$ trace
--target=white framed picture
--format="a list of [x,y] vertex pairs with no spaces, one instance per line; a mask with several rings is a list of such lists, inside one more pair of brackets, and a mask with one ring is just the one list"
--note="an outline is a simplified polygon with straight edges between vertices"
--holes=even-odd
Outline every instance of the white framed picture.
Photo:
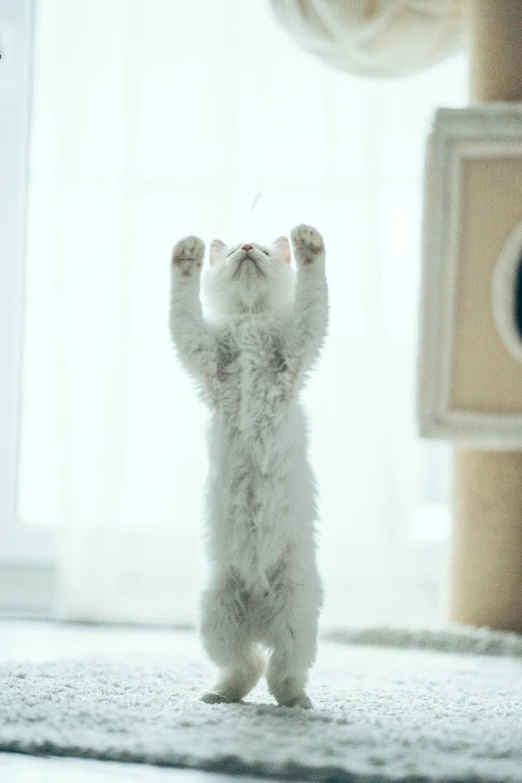
[[497,103],[460,109],[438,109],[427,147],[424,193],[422,280],[418,366],[418,425],[421,436],[455,441],[470,447],[494,449],[522,449],[522,103]]

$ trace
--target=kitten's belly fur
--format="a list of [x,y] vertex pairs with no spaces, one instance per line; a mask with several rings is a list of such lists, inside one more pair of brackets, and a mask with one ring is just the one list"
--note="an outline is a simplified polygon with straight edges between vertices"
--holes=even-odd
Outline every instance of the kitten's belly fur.
[[306,459],[306,425],[302,408],[288,393],[288,380],[283,372],[277,373],[270,369],[271,361],[261,350],[257,357],[251,354],[238,356],[222,386],[219,405],[210,425],[209,438],[210,467],[208,500],[209,532],[209,553],[213,567],[224,576],[233,576],[250,595],[263,595],[280,582],[294,578],[303,579],[303,571],[308,571],[311,581],[316,580],[313,533],[315,515],[312,474]]

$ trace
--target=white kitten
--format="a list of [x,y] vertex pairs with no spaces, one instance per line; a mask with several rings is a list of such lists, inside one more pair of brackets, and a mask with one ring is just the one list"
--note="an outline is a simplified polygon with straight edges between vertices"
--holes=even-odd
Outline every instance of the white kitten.
[[207,703],[240,701],[254,686],[264,670],[263,648],[270,651],[267,679],[270,690],[280,705],[312,707],[305,690],[308,671],[315,659],[318,615],[322,601],[322,589],[316,566],[314,535],[314,479],[306,457],[306,424],[298,398],[305,376],[318,355],[327,329],[328,304],[323,237],[315,229],[301,224],[291,232],[297,271],[295,278],[290,263],[290,246],[283,236],[269,249],[253,243],[229,249],[217,239],[210,246],[210,270],[204,278],[209,312],[204,318],[200,298],[200,279],[205,245],[196,236],[180,240],[173,250],[170,324],[172,337],[182,363],[195,378],[213,413],[208,436],[210,471],[208,486],[208,541],[211,564],[211,581],[202,598],[202,638],[209,657],[222,670],[216,688],[202,697]]

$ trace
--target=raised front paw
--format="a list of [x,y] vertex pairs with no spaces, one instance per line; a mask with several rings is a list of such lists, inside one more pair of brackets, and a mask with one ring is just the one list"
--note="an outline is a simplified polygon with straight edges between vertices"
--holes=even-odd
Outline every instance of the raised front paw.
[[205,247],[204,242],[196,236],[188,236],[177,243],[174,248],[172,254],[172,266],[184,277],[190,277],[200,273],[202,266]]
[[312,227],[304,224],[301,224],[293,229],[291,235],[294,252],[297,261],[305,265],[310,265],[319,259],[324,259],[324,242],[320,233]]

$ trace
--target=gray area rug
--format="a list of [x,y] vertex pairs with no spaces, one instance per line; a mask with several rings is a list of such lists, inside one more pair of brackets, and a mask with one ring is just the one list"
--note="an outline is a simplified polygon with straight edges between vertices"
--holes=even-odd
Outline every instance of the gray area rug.
[[212,671],[201,654],[195,637],[180,646],[178,654],[168,657],[116,657],[109,659],[63,660],[41,664],[16,663],[0,666],[0,750],[141,762],[309,781],[437,781],[467,783],[474,781],[522,781],[522,641],[519,636],[461,629],[439,632],[407,632],[385,629],[370,631],[335,631],[331,641],[323,640],[309,688],[316,710],[277,708],[263,685],[258,687],[244,704],[210,706],[197,701],[198,693],[208,685]]

